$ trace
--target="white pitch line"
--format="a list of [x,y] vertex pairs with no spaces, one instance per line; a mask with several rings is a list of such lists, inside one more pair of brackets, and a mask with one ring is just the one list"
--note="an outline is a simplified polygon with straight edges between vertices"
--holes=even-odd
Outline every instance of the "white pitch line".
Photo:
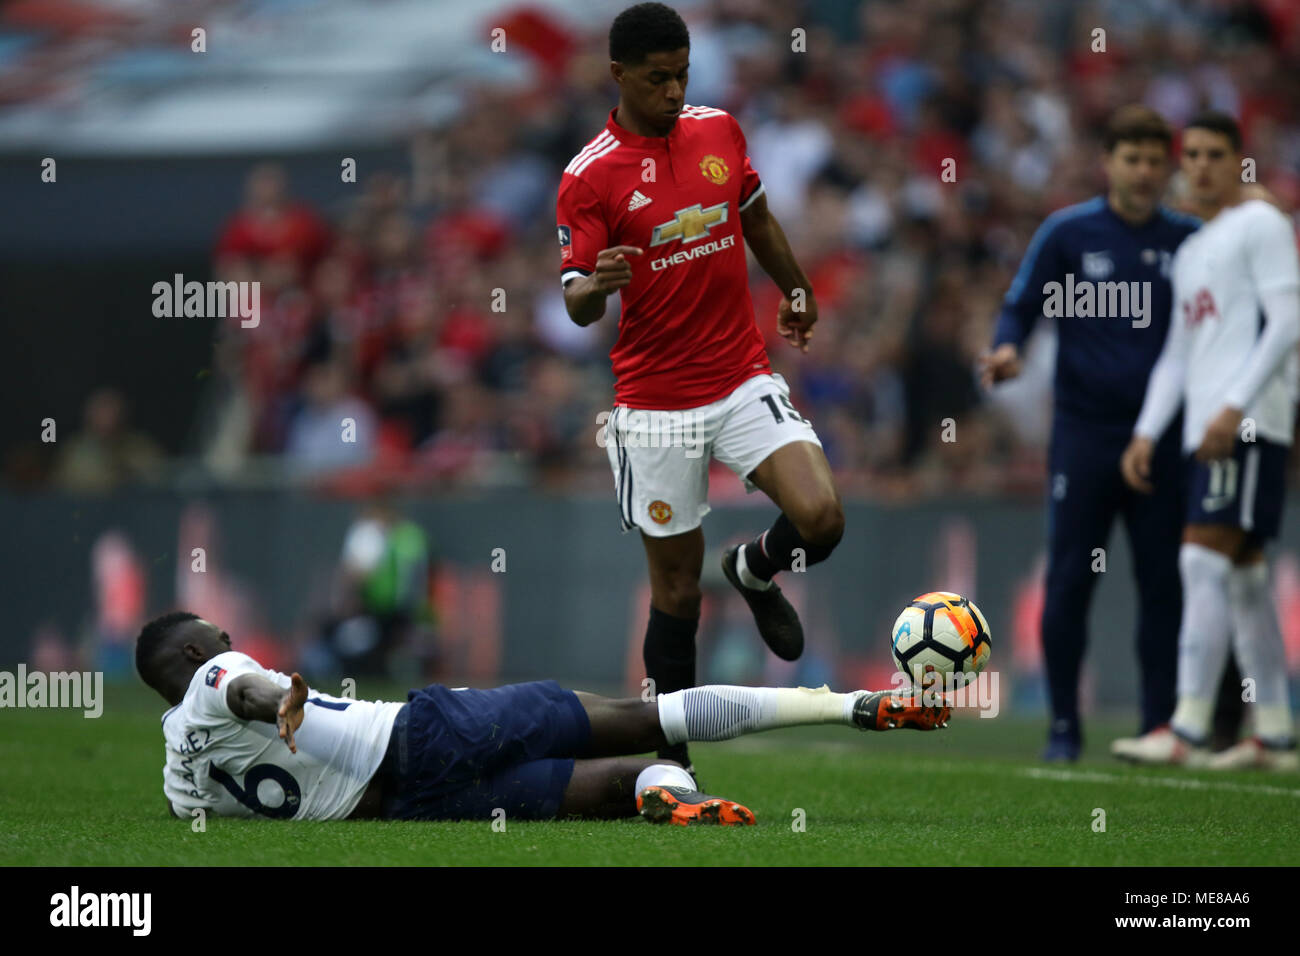
[[1110,783],[1137,784],[1175,789],[1207,790],[1300,797],[1300,789],[1291,789],[1260,784],[1243,784],[1224,781],[1207,781],[1194,778],[1178,778],[1118,775],[1092,771],[1078,771],[1041,768],[1021,768],[1016,771],[1019,775],[1033,778],[1067,782]]
[[[1009,772],[1034,779],[1065,782],[1136,784],[1177,789],[1262,794],[1300,798],[1300,790],[1262,784],[1247,784],[1224,781],[1208,781],[1190,777],[1178,778],[1115,774],[1096,771],[1084,771],[1043,768],[1008,767],[1000,762],[987,764],[927,758],[918,756],[917,773],[983,773],[1003,775]],[[756,736],[726,742],[729,750],[756,754],[789,751],[838,755],[855,754],[871,756],[869,749],[849,742],[818,741],[796,746]]]

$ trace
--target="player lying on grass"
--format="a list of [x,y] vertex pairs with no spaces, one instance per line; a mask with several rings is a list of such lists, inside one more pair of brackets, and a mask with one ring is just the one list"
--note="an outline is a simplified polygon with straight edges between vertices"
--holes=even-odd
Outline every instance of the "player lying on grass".
[[137,640],[136,663],[142,679],[172,705],[162,718],[166,747],[164,789],[170,812],[184,818],[198,809],[224,816],[308,819],[491,819],[499,809],[512,819],[615,818],[641,814],[653,822],[753,824],[753,814],[741,804],[697,792],[691,776],[677,763],[637,756],[676,742],[723,740],[758,731],[801,725],[835,723],[866,730],[935,729],[947,726],[949,707],[925,707],[905,691],[852,691],[705,686],[660,695],[656,701],[608,698],[561,689],[553,680],[486,689],[450,689],[437,684],[409,692],[407,703],[358,701],[312,691],[297,673],[290,676],[263,668],[249,656],[233,651],[227,633],[188,612],[172,612],[146,624]]

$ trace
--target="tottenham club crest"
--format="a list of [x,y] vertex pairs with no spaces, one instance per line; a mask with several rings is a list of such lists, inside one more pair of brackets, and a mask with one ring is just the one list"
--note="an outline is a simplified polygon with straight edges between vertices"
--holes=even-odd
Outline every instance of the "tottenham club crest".
[[730,172],[728,167],[724,160],[710,153],[701,160],[699,167],[704,177],[715,185],[723,185],[729,180]]
[[1109,250],[1094,252],[1084,252],[1082,256],[1082,266],[1085,276],[1091,280],[1103,280],[1110,276],[1114,267]]

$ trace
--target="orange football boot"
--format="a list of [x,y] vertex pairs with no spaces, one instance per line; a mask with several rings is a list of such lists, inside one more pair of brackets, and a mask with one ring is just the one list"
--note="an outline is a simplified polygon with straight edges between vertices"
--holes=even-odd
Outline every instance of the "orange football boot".
[[950,706],[925,706],[920,695],[914,688],[903,688],[898,690],[884,690],[873,692],[863,692],[854,705],[852,717],[856,726],[864,730],[882,731],[902,728],[928,731],[945,728],[951,715]]
[[648,786],[637,795],[638,812],[651,823],[669,823],[682,826],[699,825],[739,826],[744,825],[754,825],[756,821],[752,812],[741,804],[721,798],[707,795],[683,786]]

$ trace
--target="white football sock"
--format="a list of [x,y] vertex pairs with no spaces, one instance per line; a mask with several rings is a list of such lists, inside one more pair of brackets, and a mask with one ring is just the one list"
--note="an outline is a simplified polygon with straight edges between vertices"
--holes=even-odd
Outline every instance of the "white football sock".
[[1234,646],[1243,677],[1253,679],[1255,686],[1255,734],[1269,742],[1288,743],[1294,738],[1288,691],[1285,650],[1269,585],[1268,562],[1262,561],[1251,565],[1234,567],[1231,572],[1229,590],[1235,630]]
[[671,786],[684,787],[692,791],[696,790],[696,783],[689,773],[681,767],[667,764],[655,764],[643,770],[638,776],[635,783],[635,793],[640,794],[646,787],[655,786]]
[[708,685],[659,695],[657,699],[661,726],[669,744],[691,741],[719,741],[763,730],[803,725],[833,723],[852,725],[853,705],[863,692],[835,693],[826,688],[755,688],[725,685]]
[[1178,668],[1178,703],[1171,721],[1173,728],[1189,739],[1202,743],[1209,734],[1215,700],[1228,653],[1232,628],[1229,606],[1228,582],[1232,566],[1226,555],[1197,544],[1183,543],[1180,549],[1179,560],[1184,598],[1179,637]]
[[763,580],[752,573],[748,568],[745,555],[747,545],[743,545],[738,549],[736,562],[737,568],[737,574],[741,582],[745,587],[757,590],[768,590],[772,585],[772,580]]

